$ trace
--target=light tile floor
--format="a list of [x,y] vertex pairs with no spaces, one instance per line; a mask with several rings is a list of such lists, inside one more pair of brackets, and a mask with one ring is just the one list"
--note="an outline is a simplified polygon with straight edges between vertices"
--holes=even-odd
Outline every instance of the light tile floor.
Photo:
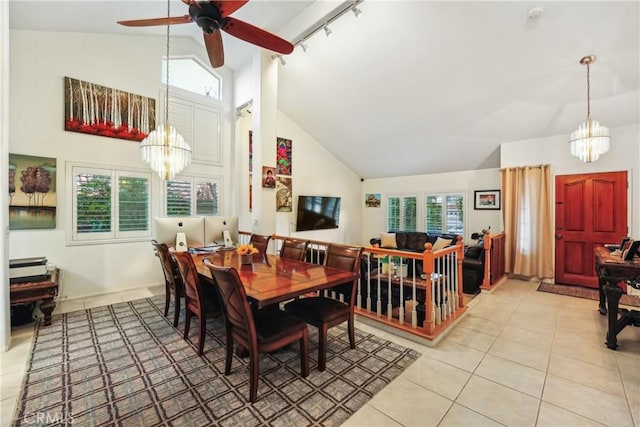
[[[627,327],[618,336],[619,349],[615,351],[605,348],[606,318],[597,313],[595,301],[536,292],[537,283],[509,280],[489,294],[481,294],[472,300],[468,312],[445,338],[434,349],[358,321],[359,328],[420,351],[423,355],[398,378],[385,388],[343,425],[348,426],[542,426],[640,426],[640,328]],[[0,354],[1,391],[0,426],[8,425],[20,386],[33,334],[33,326],[14,328],[11,350]],[[153,288],[81,300],[65,301],[59,304],[54,313],[71,311],[161,294],[164,288]]]

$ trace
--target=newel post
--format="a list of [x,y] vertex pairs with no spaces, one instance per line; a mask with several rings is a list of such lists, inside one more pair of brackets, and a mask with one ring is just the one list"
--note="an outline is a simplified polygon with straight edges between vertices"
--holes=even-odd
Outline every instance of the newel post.
[[483,246],[485,252],[484,263],[484,276],[483,281],[481,287],[483,289],[490,289],[491,287],[490,275],[491,257],[491,246],[492,242],[489,230],[485,230]]
[[464,307],[463,288],[463,279],[464,281],[463,272],[464,246],[462,236],[458,235],[456,245],[456,249],[458,253],[457,270],[457,275],[458,279],[457,284],[458,304],[458,308]]
[[425,250],[423,253],[423,271],[426,275],[425,284],[425,318],[423,326],[427,334],[433,334],[435,331],[435,311],[433,301],[433,286],[434,258],[432,250],[432,244],[427,242],[424,246]]

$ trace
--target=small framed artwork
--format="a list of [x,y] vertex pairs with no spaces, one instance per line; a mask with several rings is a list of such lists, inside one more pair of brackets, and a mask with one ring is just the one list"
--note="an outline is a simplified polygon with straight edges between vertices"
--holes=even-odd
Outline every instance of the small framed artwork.
[[366,193],[365,196],[365,207],[368,207],[379,208],[381,203],[381,194],[379,193]]
[[275,168],[271,167],[263,166],[262,169],[262,187],[267,188],[275,188],[276,186]]
[[478,191],[474,191],[474,210],[501,210],[501,203],[500,190],[480,190]]

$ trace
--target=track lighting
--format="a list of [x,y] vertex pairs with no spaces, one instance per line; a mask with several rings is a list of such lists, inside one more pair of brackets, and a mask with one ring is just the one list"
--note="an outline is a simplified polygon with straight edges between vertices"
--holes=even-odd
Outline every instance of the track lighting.
[[354,14],[357,19],[361,14],[362,12],[357,6],[355,2],[351,7],[351,10]]
[[286,65],[286,61],[282,55],[276,55],[279,60],[280,64],[283,66],[285,66]]
[[305,53],[307,52],[309,48],[307,47],[309,46],[302,42],[301,41],[299,45]]
[[329,28],[327,24],[325,24],[324,27],[324,31],[326,36],[328,37],[332,34],[332,30]]

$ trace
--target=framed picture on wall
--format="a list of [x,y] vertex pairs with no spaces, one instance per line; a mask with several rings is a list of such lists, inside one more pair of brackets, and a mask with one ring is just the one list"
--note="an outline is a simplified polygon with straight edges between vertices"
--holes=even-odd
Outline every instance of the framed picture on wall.
[[365,207],[368,207],[379,208],[381,203],[381,193],[365,193]]
[[479,190],[474,192],[474,210],[501,210],[501,203],[500,190]]

